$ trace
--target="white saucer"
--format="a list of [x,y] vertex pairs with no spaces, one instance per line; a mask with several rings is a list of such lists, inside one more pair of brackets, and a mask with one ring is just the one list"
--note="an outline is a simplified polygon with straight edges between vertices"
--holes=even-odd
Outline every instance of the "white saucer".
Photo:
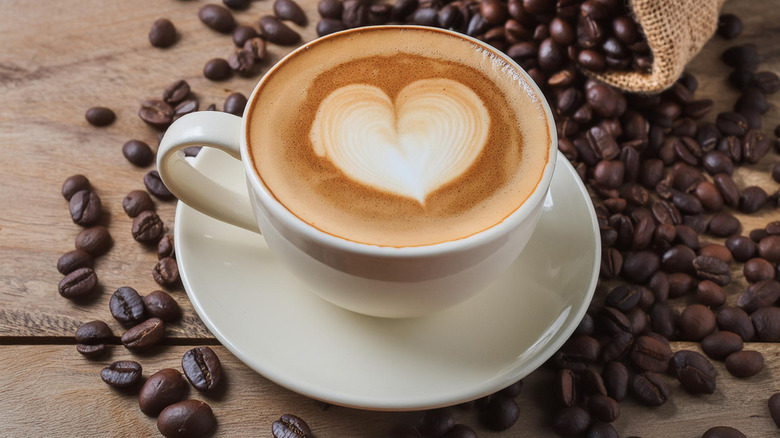
[[[595,215],[588,194],[571,165],[560,154],[550,191],[536,232],[513,267],[486,290],[453,308],[429,316],[411,319],[385,319],[365,316],[336,307],[313,294],[277,261],[260,235],[217,221],[179,202],[175,220],[175,241],[180,273],[189,298],[209,330],[238,358],[265,377],[298,393],[333,404],[373,410],[419,410],[451,405],[481,397],[509,385],[530,373],[548,359],[573,332],[590,303],[598,279],[600,246]],[[241,163],[218,151],[204,147],[193,164],[209,176],[238,191],[246,191]]]

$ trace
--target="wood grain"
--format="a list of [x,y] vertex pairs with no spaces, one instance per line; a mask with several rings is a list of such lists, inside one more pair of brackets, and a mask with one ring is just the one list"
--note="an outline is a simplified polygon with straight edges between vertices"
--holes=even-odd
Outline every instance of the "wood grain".
[[[121,156],[122,143],[135,137],[156,147],[158,132],[144,124],[136,115],[143,99],[160,96],[164,88],[176,79],[187,79],[204,108],[213,102],[220,108],[226,96],[235,91],[248,94],[258,79],[234,77],[226,82],[211,82],[202,77],[202,66],[211,58],[228,56],[233,46],[230,37],[210,31],[199,22],[196,11],[207,1],[160,1],[108,2],[101,0],[63,0],[44,2],[0,0],[0,97],[0,321],[0,436],[155,436],[155,422],[138,411],[135,395],[113,390],[99,380],[99,370],[110,360],[135,357],[145,366],[145,377],[163,367],[178,367],[181,356],[192,345],[215,344],[215,340],[195,314],[181,287],[168,290],[182,306],[184,318],[168,326],[169,342],[149,355],[133,356],[121,346],[113,346],[111,355],[93,363],[75,353],[72,336],[79,324],[92,319],[106,320],[117,335],[124,331],[107,312],[109,295],[119,286],[131,286],[144,294],[160,288],[150,277],[156,259],[154,249],[140,245],[130,237],[131,220],[122,212],[121,200],[130,190],[143,189],[142,176],[153,167],[138,169]],[[714,395],[693,397],[675,387],[673,401],[658,409],[642,408],[630,400],[621,404],[622,414],[616,426],[622,435],[696,437],[715,424],[735,426],[751,437],[777,436],[778,430],[767,416],[766,399],[780,388],[780,346],[776,344],[751,344],[765,355],[767,368],[752,379],[733,379],[718,362],[718,389]],[[192,390],[189,396],[207,399],[219,417],[218,436],[270,436],[270,423],[284,413],[295,413],[306,419],[320,437],[378,436],[396,422],[416,422],[420,413],[377,413],[337,407],[322,410],[319,403],[276,385],[246,367],[222,347],[215,347],[229,373],[226,387],[217,397],[203,397]],[[56,287],[62,276],[54,269],[58,256],[71,249],[79,227],[70,221],[66,202],[59,193],[63,179],[78,172],[88,176],[104,203],[104,223],[111,231],[115,245],[95,264],[102,289],[85,303],[73,303],[58,296]],[[725,84],[729,71],[719,61],[720,52],[733,44],[754,42],[765,59],[762,69],[780,72],[780,10],[774,0],[731,1],[723,9],[741,16],[746,30],[737,41],[711,40],[689,67],[701,83],[696,98],[712,98],[717,106],[707,118],[711,122],[717,112],[731,108],[738,94]],[[482,436],[550,436],[551,401],[548,391],[553,373],[542,369],[526,378],[519,423],[505,433],[489,433],[479,427],[473,411],[458,411],[459,420],[476,428]],[[740,167],[735,176],[738,186],[759,185],[772,194],[779,187],[767,174],[779,157],[774,151],[756,165]],[[170,49],[151,48],[146,36],[153,20],[162,17],[172,19],[181,39]],[[87,108],[97,105],[112,107],[118,116],[117,122],[106,128],[90,127],[83,118]],[[745,233],[780,218],[777,209],[765,209],[751,216],[738,214]],[[271,13],[272,0],[261,0],[235,15],[240,23],[254,25],[260,16]],[[780,124],[780,95],[769,96],[772,109],[762,118],[766,132]],[[316,0],[300,0],[312,23],[301,31],[306,41],[315,37]],[[732,303],[746,286],[739,264],[731,266],[735,280],[727,289]],[[172,233],[175,204],[157,201],[157,210]],[[270,58],[259,74],[292,49],[269,45]],[[674,349],[697,348],[694,344],[674,343]],[[687,303],[681,298],[673,303],[680,308]]]

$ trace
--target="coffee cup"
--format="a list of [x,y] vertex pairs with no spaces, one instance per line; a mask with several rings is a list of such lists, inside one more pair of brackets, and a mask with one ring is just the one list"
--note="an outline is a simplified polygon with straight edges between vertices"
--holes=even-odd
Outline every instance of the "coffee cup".
[[[323,37],[296,49],[272,67],[257,84],[241,117],[213,110],[188,114],[172,124],[161,141],[157,162],[162,181],[182,202],[214,218],[261,234],[275,256],[316,294],[334,304],[359,313],[383,317],[414,317],[445,309],[475,295],[503,273],[518,257],[534,231],[550,186],[556,161],[557,139],[552,113],[540,90],[524,70],[503,53],[473,38],[447,30],[413,26],[378,26],[348,30]],[[249,195],[235,193],[200,173],[184,159],[183,147],[204,146],[219,149],[242,162]]]

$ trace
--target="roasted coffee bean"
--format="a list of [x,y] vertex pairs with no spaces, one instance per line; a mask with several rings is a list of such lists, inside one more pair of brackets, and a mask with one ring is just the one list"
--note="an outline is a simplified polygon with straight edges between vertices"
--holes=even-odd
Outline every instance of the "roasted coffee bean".
[[738,298],[736,304],[746,312],[750,313],[762,307],[771,306],[780,299],[780,283],[774,280],[767,280],[755,283],[749,286]]
[[609,293],[605,299],[605,305],[612,307],[622,312],[627,312],[638,304],[642,295],[642,289],[640,286],[632,285],[623,285],[615,288]]
[[[755,229],[750,232],[749,235],[750,240],[751,240],[757,244],[759,242],[765,237],[769,235],[765,229]],[[757,245],[753,250],[757,251]]]
[[634,340],[633,336],[630,332],[626,331],[624,332],[620,332],[613,335],[603,349],[601,356],[601,362],[608,362],[621,359],[627,355],[631,350]]
[[654,297],[656,302],[662,302],[668,300],[669,291],[669,287],[668,276],[666,273],[659,271],[651,277],[648,286],[652,293]]
[[611,307],[604,307],[598,311],[598,321],[605,332],[612,334],[623,332],[631,332],[631,324],[627,317],[619,310]]
[[657,301],[651,308],[649,312],[652,324],[652,327],[655,332],[667,338],[671,337],[674,333],[677,316],[673,310],[669,307],[668,303],[664,301],[660,302]]
[[[489,398],[486,405],[482,407],[478,415],[479,422],[485,427],[494,431],[503,431],[508,429],[515,424],[519,416],[519,407],[513,398],[506,396],[495,394]],[[425,434],[421,428],[420,429],[424,436],[430,436]]]
[[639,251],[629,255],[624,260],[622,274],[630,281],[642,283],[648,280],[660,267],[660,259],[657,254],[651,251]]
[[755,186],[751,186],[744,189],[739,196],[739,210],[744,213],[753,213],[763,208],[767,201],[768,195],[761,187]]
[[717,144],[717,151],[719,151],[726,154],[727,157],[735,163],[741,163],[743,157],[742,144],[738,137],[734,136],[727,136],[720,139]]
[[623,258],[621,252],[614,248],[607,248],[602,252],[602,256],[600,272],[602,277],[610,279],[617,277],[619,275],[622,268]]
[[754,74],[753,78],[752,85],[762,93],[766,95],[773,94],[780,90],[780,78],[776,73],[769,71],[762,71]]
[[606,395],[607,393],[602,376],[593,369],[585,369],[580,375],[581,386],[584,390],[585,394],[589,396],[596,394],[602,394]]
[[81,190],[73,195],[69,201],[69,209],[72,221],[76,224],[83,226],[90,226],[96,224],[100,219],[102,215],[102,203],[100,197],[94,192],[90,190]]
[[733,376],[742,378],[747,377],[751,377],[759,373],[764,367],[764,357],[760,352],[748,350],[743,350],[730,354],[725,361],[726,368]]
[[780,308],[776,307],[765,307],[755,311],[751,315],[751,319],[755,328],[758,339],[764,342],[776,342],[780,341]]
[[617,361],[610,361],[605,366],[603,372],[603,378],[607,393],[611,398],[617,401],[621,401],[626,397],[629,383],[629,372],[625,365]]
[[139,214],[134,218],[132,226],[132,235],[135,241],[145,243],[157,243],[164,232],[164,224],[157,214],[154,211],[148,210]]
[[571,369],[575,371],[581,371],[585,369],[588,363],[595,363],[599,357],[600,351],[600,346],[597,340],[591,336],[581,335],[569,339],[563,346],[559,352],[554,355],[552,361],[558,368],[565,369]]
[[723,288],[713,282],[708,280],[703,280],[697,286],[697,290],[696,301],[700,304],[712,307],[718,307],[723,305],[726,300],[726,293]]
[[173,235],[168,234],[162,237],[159,241],[157,245],[157,252],[158,260],[167,257],[171,257],[175,258],[175,252],[174,239]]
[[154,153],[149,145],[139,140],[130,140],[123,145],[122,152],[125,158],[134,165],[140,167],[145,167],[151,164],[155,157]]
[[698,278],[705,280],[709,280],[721,286],[724,286],[730,283],[731,279],[730,270],[727,263],[715,257],[700,255],[693,260],[693,265]]
[[293,0],[275,0],[273,7],[274,13],[279,19],[291,21],[300,26],[306,26],[307,22],[307,18],[305,13],[301,7]]
[[645,336],[641,336],[635,340],[631,355],[632,362],[639,368],[645,371],[659,372],[665,372],[668,367],[669,360],[671,356],[671,351],[668,346],[651,337]]
[[78,299],[87,296],[94,290],[97,284],[97,276],[91,267],[83,267],[75,270],[66,275],[60,282],[58,286],[59,294],[65,298],[72,299]]
[[716,318],[717,325],[720,330],[733,332],[740,336],[744,342],[749,342],[755,335],[755,330],[749,315],[745,311],[738,307],[734,306],[727,306],[720,310]]
[[144,184],[148,192],[161,200],[172,200],[176,198],[168,189],[163,182],[157,170],[150,170],[144,177]]
[[672,273],[668,275],[669,283],[669,296],[672,298],[677,298],[686,295],[694,289],[696,281],[690,274],[678,272],[680,273]]
[[743,26],[741,19],[733,14],[721,14],[719,17],[717,31],[718,35],[729,40],[736,38],[742,32]]
[[747,163],[754,164],[758,162],[762,158],[770,151],[771,145],[768,137],[763,134],[759,129],[750,129],[748,131],[743,139],[742,145],[744,158]]
[[297,32],[286,25],[273,16],[262,16],[259,21],[260,32],[266,40],[272,43],[286,46],[289,45],[294,45],[300,42],[301,38]]
[[242,10],[247,9],[251,2],[251,0],[222,0],[224,5],[231,9],[236,10]]
[[204,66],[203,74],[206,78],[211,80],[218,81],[226,79],[230,77],[232,71],[228,62],[228,61],[222,58],[215,58],[208,61]]
[[769,280],[773,280],[775,277],[775,267],[769,262],[761,258],[753,258],[744,263],[743,273],[747,281],[753,283]]
[[154,210],[155,206],[154,203],[149,195],[146,191],[138,190],[131,191],[123,200],[122,205],[124,210],[129,217],[134,218],[138,216],[141,212]]
[[297,416],[290,414],[283,414],[279,420],[273,422],[272,427],[272,433],[275,438],[313,438],[313,434],[310,428],[306,422]]
[[91,268],[93,264],[93,258],[85,251],[80,249],[76,249],[63,254],[58,260],[57,265],[57,269],[61,274],[66,275],[80,268]]
[[554,392],[557,402],[563,407],[574,407],[578,402],[579,398],[578,379],[575,373],[568,369],[563,369],[559,371],[554,384]]
[[617,188],[624,182],[625,165],[623,162],[615,160],[601,160],[596,166],[593,173],[594,179],[597,184],[606,188]]
[[252,73],[255,62],[255,55],[250,50],[240,49],[233,52],[228,58],[228,64],[232,70],[243,76],[248,76]]
[[553,432],[562,437],[582,434],[588,429],[591,419],[587,411],[579,407],[568,407],[559,411],[553,418],[552,426]]
[[[343,12],[343,2],[339,0],[319,0],[317,8],[319,13],[322,18],[329,19],[333,19],[340,20]],[[416,7],[417,2],[415,0],[413,8]],[[398,3],[396,3],[396,7],[399,7]]]
[[113,334],[110,328],[105,322],[99,320],[95,320],[83,324],[78,328],[75,334],[75,341],[80,344],[91,345],[103,344],[108,341],[113,335]]
[[733,71],[728,77],[729,83],[735,88],[739,90],[745,89],[753,83],[754,72],[749,69],[743,68],[738,68]]
[[244,25],[239,25],[233,30],[232,34],[232,38],[235,46],[241,49],[247,41],[253,38],[256,38],[260,36],[258,32],[253,27]]
[[224,105],[224,111],[238,116],[242,116],[247,103],[246,97],[241,93],[236,92],[229,95],[226,99]]
[[318,21],[316,28],[317,34],[319,36],[323,36],[340,31],[348,29],[341,21],[335,19],[325,18]]
[[174,320],[182,314],[179,306],[175,299],[165,292],[157,290],[142,298],[143,304],[146,312],[149,316],[158,318],[166,322]]
[[780,427],[780,393],[775,393],[769,398],[768,403],[770,414],[774,422],[779,429]]
[[680,332],[682,339],[690,341],[698,341],[713,332],[716,327],[716,320],[715,316],[710,309],[701,304],[691,304],[683,310],[678,321]]
[[734,112],[723,112],[717,115],[716,124],[721,133],[725,136],[733,136],[740,137],[744,136],[748,128],[747,120],[741,114]]
[[450,430],[443,434],[440,438],[477,438],[478,436],[474,430],[467,426],[463,424],[455,424]]
[[164,91],[162,96],[164,101],[170,105],[175,105],[181,102],[187,98],[190,94],[191,90],[189,84],[184,80],[177,80],[169,85]]
[[521,379],[497,392],[496,394],[498,394],[509,397],[515,397],[521,394],[522,388],[524,384],[523,380]]
[[168,18],[161,18],[156,20],[152,25],[148,35],[149,40],[152,46],[162,48],[166,48],[172,46],[176,42],[177,34],[174,24]]
[[699,250],[699,255],[713,257],[724,262],[724,263],[731,264],[733,261],[733,257],[730,251],[724,245],[716,244],[709,244],[702,246]]
[[719,237],[728,237],[738,232],[741,225],[738,219],[734,216],[728,213],[719,213],[714,215],[711,219],[707,230],[709,234]]
[[199,107],[199,101],[194,98],[190,99],[187,99],[179,103],[174,109],[173,121],[181,117],[187,114],[197,111]]
[[88,345],[86,344],[77,344],[76,347],[77,352],[86,357],[92,358],[97,357],[101,355],[105,352],[106,348],[105,344]]
[[101,379],[107,384],[113,387],[120,388],[125,388],[133,386],[140,381],[142,373],[142,367],[138,362],[132,361],[115,361],[101,370]]
[[708,429],[702,436],[702,438],[746,438],[746,436],[738,430],[731,427],[725,426],[719,426]]
[[244,50],[248,51],[254,56],[254,60],[258,62],[262,61],[266,58],[267,52],[266,43],[264,39],[257,37],[249,40],[243,45]]
[[616,420],[620,414],[620,408],[619,403],[607,395],[600,394],[596,394],[588,398],[588,409],[592,415],[602,421],[610,423]]
[[725,241],[725,245],[733,255],[734,259],[741,262],[745,262],[754,257],[757,251],[757,246],[753,240],[745,236],[732,236]]
[[758,252],[761,257],[766,260],[770,262],[776,263],[780,262],[780,235],[770,235],[763,238],[758,242]]
[[158,261],[153,270],[153,279],[159,284],[163,286],[170,286],[176,284],[179,280],[179,274],[177,262],[174,258],[168,257],[164,257]]
[[214,4],[209,4],[202,7],[199,11],[198,15],[201,22],[211,29],[220,33],[226,34],[232,32],[236,26],[235,20],[232,14],[229,10],[222,6]]
[[651,207],[651,211],[658,222],[664,224],[678,225],[682,222],[682,218],[680,212],[674,205],[662,200],[653,203]]
[[153,374],[146,380],[139,393],[139,406],[142,412],[149,416],[157,416],[166,407],[181,400],[185,395],[187,391],[187,384],[181,373],[175,369],[167,368],[159,371]]
[[670,368],[671,374],[675,376],[685,390],[692,394],[701,394],[699,393],[711,394],[715,391],[716,385],[716,371],[713,365],[703,356],[697,352],[688,350],[680,350],[673,355],[670,362]]
[[639,374],[632,376],[631,385],[632,393],[637,400],[641,403],[650,406],[661,406],[668,400],[669,394],[668,386],[665,383],[661,374],[650,372]]
[[701,347],[705,354],[710,357],[717,360],[723,360],[732,353],[742,350],[744,344],[742,338],[738,335],[732,332],[726,331],[718,331],[707,336],[701,340]]
[[120,339],[126,348],[133,350],[144,350],[156,345],[161,341],[164,336],[165,332],[164,322],[158,318],[150,318],[128,330]]
[[768,236],[769,235],[780,235],[780,221],[774,221],[767,224],[768,225],[764,229]]
[[95,226],[82,231],[75,237],[75,248],[83,250],[93,256],[98,256],[103,254],[111,247],[112,241],[111,237],[106,227],[100,226]]
[[172,107],[162,100],[156,99],[148,99],[143,102],[139,111],[139,117],[149,125],[159,129],[165,129],[173,120],[174,111]]
[[722,210],[724,203],[723,198],[715,185],[708,181],[701,181],[696,187],[694,193],[704,209],[708,211],[715,212]]
[[83,175],[77,174],[69,177],[64,181],[62,187],[61,192],[63,196],[66,200],[70,201],[73,196],[78,192],[90,189],[90,183],[88,179]]
[[205,402],[198,400],[185,400],[168,406],[160,412],[157,422],[157,427],[161,434],[167,438],[195,438],[209,436],[216,425],[216,419],[210,406]]
[[201,391],[210,391],[217,387],[222,379],[222,367],[218,357],[209,347],[196,347],[186,352],[182,359],[182,368],[186,377],[195,388]]
[[733,161],[724,152],[718,151],[710,151],[705,154],[702,161],[703,166],[710,175],[714,175],[720,173],[724,173],[730,175],[733,173],[734,167]]
[[146,316],[144,306],[141,298],[137,291],[130,287],[121,287],[112,294],[109,302],[109,306],[112,316],[123,324],[130,325],[134,325],[144,320]]
[[111,124],[115,121],[116,117],[115,113],[109,108],[105,107],[91,107],[86,111],[85,116],[86,120],[92,125],[98,127],[102,127],[107,126]]
[[676,272],[694,272],[694,266],[693,262],[696,257],[694,250],[684,245],[676,245],[664,253],[661,258],[661,267],[667,272],[673,273]]
[[713,181],[724,200],[725,204],[733,208],[737,208],[740,202],[740,198],[738,188],[730,176],[724,173],[720,173],[713,176]]

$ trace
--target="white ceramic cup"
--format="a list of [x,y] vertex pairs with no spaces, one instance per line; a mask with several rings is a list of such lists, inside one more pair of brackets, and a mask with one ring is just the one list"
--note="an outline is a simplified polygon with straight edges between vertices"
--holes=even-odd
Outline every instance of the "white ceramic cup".
[[[436,29],[462,38],[502,58],[522,75],[524,84],[518,84],[517,93],[528,93],[527,83],[542,101],[549,130],[550,144],[525,146],[548,148],[548,158],[540,181],[533,193],[510,215],[501,222],[481,232],[456,240],[424,246],[406,247],[386,247],[354,242],[325,233],[302,221],[283,206],[263,183],[251,161],[246,140],[248,110],[258,93],[262,93],[266,76],[256,85],[242,118],[224,112],[206,111],[185,115],[170,125],[162,140],[158,152],[157,165],[163,181],[170,191],[186,204],[216,219],[262,234],[272,252],[299,278],[308,284],[313,292],[329,302],[356,312],[380,317],[413,317],[444,309],[465,300],[483,289],[506,270],[520,254],[533,233],[552,179],[556,161],[557,137],[552,114],[541,92],[524,70],[505,55],[477,40],[457,33]],[[185,160],[181,149],[192,146],[206,146],[222,150],[243,163],[249,197],[231,191],[200,173]],[[292,57],[306,56],[306,48],[333,35],[319,39],[292,52],[272,68],[277,69]],[[344,32],[361,32],[360,28]]]

